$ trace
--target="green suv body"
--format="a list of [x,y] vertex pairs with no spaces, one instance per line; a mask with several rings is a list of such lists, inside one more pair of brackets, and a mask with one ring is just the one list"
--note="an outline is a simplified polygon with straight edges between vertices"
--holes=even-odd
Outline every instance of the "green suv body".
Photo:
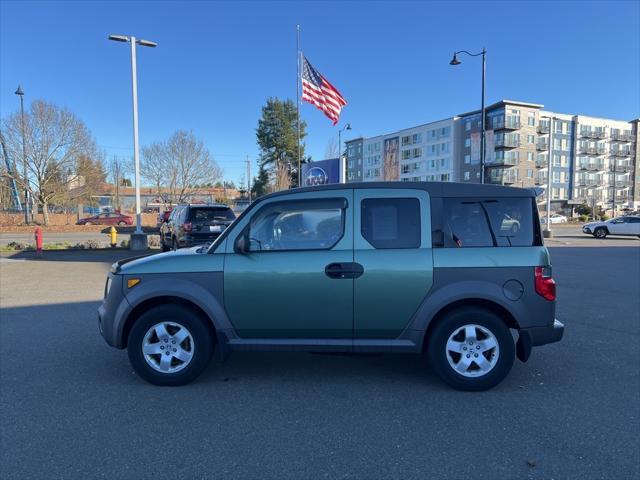
[[494,386],[508,374],[516,356],[526,362],[533,347],[561,340],[564,326],[555,319],[555,288],[548,251],[543,244],[533,190],[496,186],[449,183],[394,183],[385,182],[325,186],[290,190],[262,197],[251,205],[210,247],[188,249],[114,263],[106,283],[104,301],[99,310],[99,328],[107,343],[117,348],[127,348],[132,365],[145,380],[162,385],[186,384],[202,372],[215,351],[222,359],[232,350],[289,350],[351,352],[403,352],[424,353],[437,375],[457,389],[480,390]]

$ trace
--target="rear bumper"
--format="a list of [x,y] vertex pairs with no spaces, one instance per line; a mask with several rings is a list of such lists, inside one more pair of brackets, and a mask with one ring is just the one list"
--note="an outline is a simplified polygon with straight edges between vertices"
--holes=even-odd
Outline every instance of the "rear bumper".
[[533,327],[519,330],[519,338],[516,347],[517,356],[522,362],[527,361],[531,353],[532,347],[539,346],[560,341],[564,333],[564,325],[555,318],[553,325],[538,327]]

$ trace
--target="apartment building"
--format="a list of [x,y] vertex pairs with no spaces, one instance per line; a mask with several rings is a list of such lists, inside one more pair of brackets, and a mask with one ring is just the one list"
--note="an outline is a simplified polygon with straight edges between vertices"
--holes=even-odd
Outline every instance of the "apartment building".
[[346,142],[347,181],[438,181],[454,181],[454,117],[374,137],[353,139]]
[[[539,198],[541,203],[546,201],[549,170],[551,170],[551,201],[553,210],[569,210],[572,205],[584,203],[610,210],[640,209],[640,159],[638,149],[640,134],[638,130],[640,119],[625,121],[562,113],[544,110],[544,105],[510,100],[502,100],[485,107],[485,183],[525,187],[542,187],[546,191]],[[481,182],[480,160],[482,123],[480,109],[449,118],[375,137],[354,139],[347,142],[347,181],[377,181],[384,180]]]

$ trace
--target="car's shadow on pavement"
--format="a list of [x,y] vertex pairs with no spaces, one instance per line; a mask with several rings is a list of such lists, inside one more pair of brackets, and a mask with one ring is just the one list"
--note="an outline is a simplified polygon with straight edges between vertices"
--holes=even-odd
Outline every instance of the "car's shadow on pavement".
[[94,262],[111,264],[121,259],[146,256],[161,253],[160,249],[151,249],[144,251],[132,251],[128,249],[118,248],[108,249],[103,248],[99,249],[77,249],[55,250],[43,250],[39,256],[34,250],[25,250],[12,253],[4,252],[0,258],[16,261],[64,262]]

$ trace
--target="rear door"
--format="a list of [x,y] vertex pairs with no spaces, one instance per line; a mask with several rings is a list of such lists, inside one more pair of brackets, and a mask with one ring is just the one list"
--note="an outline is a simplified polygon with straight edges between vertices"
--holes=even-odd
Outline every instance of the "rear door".
[[354,280],[354,338],[396,338],[408,324],[432,286],[433,280],[433,265],[431,235],[431,218],[429,196],[426,191],[415,189],[356,189],[354,193],[354,262],[362,266],[364,273]]

